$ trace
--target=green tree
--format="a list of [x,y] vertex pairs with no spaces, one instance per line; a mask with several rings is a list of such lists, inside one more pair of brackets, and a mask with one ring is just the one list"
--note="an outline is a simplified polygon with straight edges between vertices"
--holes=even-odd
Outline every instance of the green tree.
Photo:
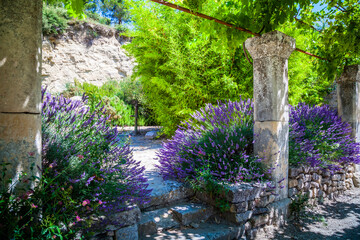
[[104,16],[108,17],[114,21],[119,25],[128,20],[129,18],[128,10],[124,4],[124,0],[100,0],[100,8]]
[[228,46],[227,42],[222,41],[221,37],[210,36],[203,27],[204,20],[172,9],[156,5],[149,7],[147,2],[133,2],[130,8],[136,31],[129,34],[133,38],[132,42],[124,47],[137,59],[138,64],[135,71],[134,76],[139,78],[144,88],[146,98],[154,112],[156,120],[164,127],[164,132],[169,135],[173,133],[181,121],[188,117],[190,113],[210,102],[215,104],[217,100],[232,99],[238,99],[241,94],[245,98],[252,97],[252,67],[243,56],[243,50],[241,46]]
[[[129,34],[135,39],[126,48],[137,60],[136,74],[141,80],[146,90],[146,95],[154,109],[157,119],[170,134],[183,119],[193,110],[203,106],[206,101],[214,103],[217,99],[232,98],[241,95],[252,98],[252,68],[244,58],[242,46],[243,42],[252,35],[219,24],[212,21],[201,19],[155,3],[132,0],[128,0],[130,12],[134,21],[134,31]],[[359,40],[359,1],[301,0],[292,1],[244,0],[221,0],[217,1],[195,0],[169,1],[213,17],[223,20],[236,26],[244,27],[255,33],[263,33],[275,30],[279,30],[297,39],[297,47],[309,52],[322,56],[328,60],[317,59],[294,51],[289,61],[289,95],[291,105],[302,101],[313,104],[321,104],[325,95],[331,90],[334,79],[341,71],[343,64],[359,63],[359,48],[356,44]],[[319,12],[313,11],[313,4],[322,3],[326,9]]]

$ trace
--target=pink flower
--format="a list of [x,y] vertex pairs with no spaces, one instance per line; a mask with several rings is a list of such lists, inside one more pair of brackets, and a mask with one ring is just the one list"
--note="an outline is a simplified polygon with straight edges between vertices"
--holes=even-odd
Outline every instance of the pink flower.
[[33,203],[31,204],[31,208],[37,208],[38,206]]
[[76,216],[76,220],[77,222],[81,221],[81,218],[78,216]]
[[80,154],[76,156],[80,159],[83,159],[84,157],[84,156]]
[[90,200],[87,199],[83,201],[82,204],[83,206],[87,206],[85,205],[90,204]]
[[99,201],[99,205],[101,205],[103,203],[100,199]]
[[202,155],[206,155],[205,154],[204,152],[200,150],[198,153],[198,154]]

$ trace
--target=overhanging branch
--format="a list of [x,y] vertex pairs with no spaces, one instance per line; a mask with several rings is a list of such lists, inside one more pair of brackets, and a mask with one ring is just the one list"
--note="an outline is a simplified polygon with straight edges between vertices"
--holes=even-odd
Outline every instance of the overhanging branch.
[[[164,5],[178,10],[181,11],[197,16],[205,19],[214,21],[220,24],[236,29],[240,31],[246,32],[252,35],[260,37],[261,36],[259,33],[255,33],[245,28],[239,27],[221,20],[215,18],[201,13],[197,12],[191,10],[172,3],[167,2],[163,0],[150,0],[150,1]],[[322,60],[328,60],[326,59],[311,53],[305,51],[298,48],[294,49],[297,51],[308,55]]]

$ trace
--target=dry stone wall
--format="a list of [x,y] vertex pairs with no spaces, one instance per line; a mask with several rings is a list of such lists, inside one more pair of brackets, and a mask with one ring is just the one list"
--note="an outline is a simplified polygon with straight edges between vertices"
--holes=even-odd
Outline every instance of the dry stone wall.
[[134,59],[128,56],[126,51],[121,47],[131,40],[119,36],[119,34],[115,29],[105,26],[89,23],[70,22],[67,31],[62,35],[56,37],[50,36],[43,37],[42,50],[43,50],[42,63],[42,84],[48,86],[48,90],[55,93],[61,92],[65,90],[66,84],[73,83],[75,79],[81,82],[88,82],[99,86],[111,79],[121,79],[131,75],[135,64]]
[[288,198],[276,201],[276,194],[274,194],[274,189],[266,188],[266,184],[257,184],[244,183],[240,184],[236,184],[228,185],[223,195],[221,196],[215,196],[202,192],[197,192],[195,197],[208,204],[219,208],[219,199],[224,199],[229,204],[227,210],[221,213],[221,217],[229,222],[242,226],[242,234],[246,235],[247,239],[253,239],[259,230],[269,225],[278,226],[283,225],[290,212],[289,207],[291,200]]
[[305,167],[291,168],[289,170],[289,198],[295,199],[298,194],[308,194],[309,199],[332,199],[345,191],[354,187],[353,179],[354,177],[355,168],[353,165],[349,165],[340,170],[336,171],[325,170],[318,168]]

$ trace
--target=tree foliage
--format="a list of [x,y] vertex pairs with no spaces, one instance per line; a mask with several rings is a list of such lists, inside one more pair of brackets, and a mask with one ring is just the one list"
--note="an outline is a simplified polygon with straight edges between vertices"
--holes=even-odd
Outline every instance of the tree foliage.
[[131,34],[133,38],[132,42],[124,47],[136,58],[138,63],[134,77],[139,77],[143,85],[147,99],[155,114],[156,119],[165,128],[165,133],[170,134],[176,129],[178,124],[194,111],[208,103],[215,103],[217,99],[238,99],[240,94],[247,98],[252,97],[252,69],[250,64],[242,57],[243,53],[241,46],[229,47],[224,43],[220,37],[212,36],[202,28],[203,19],[156,5],[149,6],[144,2],[133,2],[131,6],[131,12],[136,30]]

